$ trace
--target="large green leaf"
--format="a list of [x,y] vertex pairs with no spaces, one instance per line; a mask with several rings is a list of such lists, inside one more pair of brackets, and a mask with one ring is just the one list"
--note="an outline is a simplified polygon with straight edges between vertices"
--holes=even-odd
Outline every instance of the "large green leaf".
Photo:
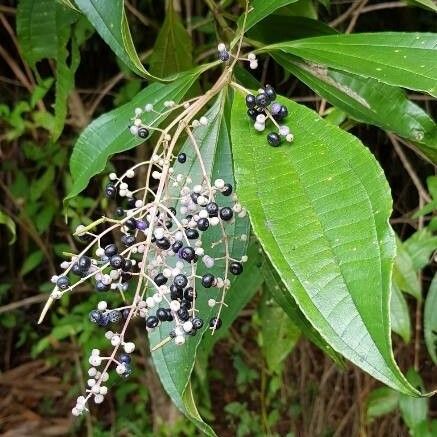
[[[152,103],[158,111],[164,109],[163,103],[167,100],[178,102],[182,99],[202,71],[197,69],[183,75],[170,84],[153,83],[139,93],[128,103],[99,117],[90,124],[82,133],[75,144],[70,161],[70,169],[73,180],[73,185],[66,199],[70,199],[78,194],[87,186],[90,179],[104,169],[108,158],[112,155],[133,148],[144,141],[129,132],[128,125],[136,107],[143,107],[147,103]],[[158,116],[152,112],[143,113],[142,119],[146,123],[154,123],[155,126],[164,120],[166,116]]]
[[98,1],[100,0],[75,0],[76,5],[87,18],[102,38],[109,46],[122,62],[135,73],[143,77],[156,78],[145,69],[140,60],[137,53],[133,42],[124,8],[124,0]]
[[273,57],[279,64],[332,104],[344,111],[357,121],[375,125],[381,128],[394,133],[411,141],[433,162],[437,162],[437,126],[430,116],[417,105],[409,100],[402,89],[388,85],[371,78],[364,78],[360,76],[326,67],[301,60],[289,54],[275,53]]
[[[208,307],[208,300],[214,298],[218,302],[221,298],[221,291],[215,288],[205,291],[198,280],[195,285],[198,292],[195,305],[205,322],[204,327],[195,337],[188,337],[186,343],[181,347],[171,342],[151,353],[158,374],[165,389],[177,406],[189,419],[193,418],[183,401],[193,368],[196,356],[196,352],[203,335],[211,335],[208,329],[208,320],[217,313],[217,308]],[[210,179],[221,178],[234,185],[231,152],[227,123],[225,113],[225,92],[222,93],[207,114],[209,121],[208,125],[199,127],[193,132],[199,147],[204,163],[205,170]],[[230,257],[240,259],[247,249],[247,241],[240,238],[242,234],[249,235],[249,219],[245,218],[226,225],[226,232],[228,236]],[[176,174],[182,172],[190,175],[194,185],[202,182],[203,176],[200,164],[189,138],[182,148],[187,156],[187,162],[183,164],[175,163],[174,168]],[[224,253],[223,245],[211,245],[221,239],[220,229],[216,227],[208,230],[202,237],[202,242],[207,254],[215,258],[223,257]],[[170,324],[163,324],[149,334],[150,343],[152,347],[168,337],[171,328]],[[217,260],[213,268],[207,270],[201,262],[197,263],[196,274],[201,276],[207,271],[217,276],[223,276],[225,260]],[[220,197],[220,205],[231,204],[232,200],[226,197]],[[230,300],[233,293],[241,293],[245,291],[237,290],[232,286],[227,295]],[[205,430],[203,426],[202,430],[209,435],[213,434],[212,430]],[[176,189],[172,189],[170,195],[178,195]]]
[[[433,162],[437,162],[437,126],[430,116],[417,105],[409,101],[402,89],[385,84],[375,79],[368,78],[308,62],[289,54],[281,53],[273,53],[273,58],[282,66],[333,105],[344,111],[357,121],[375,125],[392,132],[411,141]],[[284,41],[320,35],[329,35],[336,34],[335,30],[319,21],[297,17],[291,17],[272,15],[263,20],[248,33],[251,38],[265,44],[272,44]]]
[[344,367],[344,361],[340,355],[325,341],[316,329],[312,326],[299,307],[293,297],[287,290],[284,284],[279,277],[270,263],[270,262],[265,261],[263,273],[265,277],[265,281],[269,286],[268,288],[269,292],[273,298],[283,309],[293,323],[297,326],[304,336],[331,358],[339,367]]
[[150,71],[154,76],[165,77],[175,73],[189,69],[192,65],[192,43],[189,35],[184,27],[178,14],[174,11],[173,2],[169,2],[169,6],[164,21],[155,43],[152,55],[150,59]]
[[428,291],[425,302],[424,313],[424,332],[425,342],[429,353],[431,357],[433,362],[437,365],[437,274],[433,280]]
[[392,331],[396,333],[401,336],[405,343],[409,343],[411,336],[411,324],[408,306],[406,301],[402,293],[395,283],[392,284],[392,289],[390,305],[390,309],[391,327]]
[[389,188],[382,171],[375,159],[356,138],[323,120],[314,111],[278,96],[280,102],[287,105],[293,120],[294,142],[274,149],[267,145],[265,135],[257,135],[245,114],[244,97],[235,97],[232,113],[232,139],[234,163],[241,201],[248,209],[254,231],[275,268],[307,318],[332,347],[371,375],[399,391],[412,395],[419,394],[406,380],[395,363],[391,346],[389,314],[390,282],[395,250],[394,234],[388,222],[391,211]]
[[320,64],[362,76],[376,79],[387,84],[425,92],[437,97],[437,86],[436,82],[437,72],[437,34],[427,33],[407,33],[386,32],[382,33],[365,33],[330,35],[296,40],[277,44],[263,48],[264,51],[280,50]]

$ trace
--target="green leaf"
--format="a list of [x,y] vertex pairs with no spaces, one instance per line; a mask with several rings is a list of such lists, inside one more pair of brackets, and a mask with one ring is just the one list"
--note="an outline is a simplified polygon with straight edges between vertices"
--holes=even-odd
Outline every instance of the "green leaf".
[[272,372],[278,372],[284,359],[287,357],[299,340],[300,334],[299,328],[294,324],[290,318],[278,304],[274,300],[270,299],[268,294],[265,294],[259,310],[259,314],[261,326],[262,350],[268,369]]
[[28,255],[23,264],[20,271],[20,276],[22,277],[29,273],[33,270],[40,265],[43,260],[44,256],[41,250],[36,250]]
[[76,5],[81,11],[85,15],[102,38],[123,63],[133,72],[143,77],[153,78],[157,79],[146,70],[142,64],[135,49],[126,16],[124,6],[124,0],[113,0],[109,2],[104,2],[97,0],[75,0]]
[[[195,304],[205,322],[204,326],[195,337],[188,337],[183,347],[178,346],[171,342],[152,352],[152,358],[161,381],[165,389],[177,407],[190,419],[199,425],[184,402],[188,385],[193,368],[197,349],[203,335],[211,335],[207,325],[210,318],[217,314],[217,308],[208,307],[208,300],[212,298],[217,301],[221,301],[221,291],[217,289],[211,289],[207,293],[203,292],[200,282],[196,280],[196,288],[200,290]],[[211,181],[219,177],[234,185],[232,163],[228,129],[225,111],[225,92],[223,91],[207,114],[208,120],[208,125],[199,127],[193,132],[204,162],[205,171]],[[240,259],[245,253],[247,246],[247,239],[242,239],[240,235],[249,235],[249,221],[247,217],[226,225],[226,233],[228,237],[230,256],[235,259]],[[190,176],[194,185],[200,183],[203,179],[201,168],[194,149],[188,139],[181,149],[187,156],[187,162],[183,164],[175,163],[174,168],[175,175],[182,172]],[[202,237],[203,247],[210,249],[207,254],[215,258],[223,257],[224,249],[222,245],[211,245],[222,238],[220,229],[212,228]],[[163,324],[149,334],[151,347],[155,346],[168,337],[171,327],[167,324]],[[203,275],[207,271],[217,276],[222,275],[225,265],[223,260],[217,260],[213,268],[207,270],[201,262],[196,264],[196,275]],[[227,298],[231,299],[232,293],[239,292],[232,286],[227,293]],[[169,194],[174,197],[179,193],[173,187]],[[214,435],[212,430],[205,431],[203,424],[201,430],[209,435]],[[223,204],[231,204],[232,200],[224,197]],[[222,312],[227,312],[225,307]],[[174,207],[178,208],[178,202]]]
[[373,390],[369,393],[367,400],[367,409],[366,413],[367,421],[370,422],[374,419],[392,412],[396,410],[398,406],[399,402],[399,393],[392,389],[387,387],[380,387]]
[[[99,117],[90,124],[82,133],[75,144],[70,161],[70,171],[74,182],[66,199],[70,199],[78,194],[87,186],[90,179],[104,169],[108,158],[112,155],[133,148],[144,141],[134,136],[129,132],[128,125],[136,107],[142,107],[147,103],[152,103],[158,111],[162,109],[165,100],[181,101],[202,70],[196,69],[185,74],[170,84],[153,83],[140,92],[132,101]],[[158,116],[152,112],[144,113],[142,118],[145,123],[151,123],[155,126],[164,120],[168,116]]]
[[413,267],[417,270],[420,270],[427,265],[431,256],[436,249],[437,251],[437,236],[434,236],[427,228],[423,228],[415,233],[403,242],[404,246],[409,253],[413,263]]
[[173,2],[169,2],[169,6],[167,10],[166,16],[155,43],[152,55],[150,59],[150,71],[153,75],[163,77],[189,69],[192,65],[192,41],[179,16],[174,9]]
[[269,15],[248,31],[247,36],[252,39],[268,44],[278,43],[291,40],[316,36],[336,34],[336,30],[332,28],[320,21],[299,16],[299,17],[280,15]]
[[418,6],[422,6],[425,9],[437,12],[437,5],[435,1],[433,0],[408,0],[409,3],[414,4]]
[[7,214],[0,210],[0,224],[2,224],[6,226],[11,235],[11,237],[9,241],[9,245],[12,245],[16,240],[16,227],[15,223]]
[[[415,398],[402,394],[400,396],[399,405],[402,417],[411,432],[415,430],[416,426],[427,419],[428,409],[428,398]],[[411,384],[419,390],[423,391],[423,385],[421,377],[413,368],[407,371],[407,378]]]
[[402,293],[395,283],[392,283],[392,288],[390,306],[391,330],[401,336],[405,343],[409,343],[411,338],[411,324],[408,306],[406,301]]
[[408,251],[400,239],[396,238],[397,251],[393,271],[393,281],[399,289],[412,295],[417,299],[421,300],[421,287],[413,261]]
[[260,252],[260,247],[258,243],[253,242],[249,246],[247,250],[248,261],[244,265],[244,274],[237,276],[234,281],[227,300],[228,306],[221,316],[222,323],[222,327],[212,335],[205,335],[202,340],[198,348],[197,355],[201,354],[204,362],[216,343],[221,339],[226,336],[228,329],[238,316],[240,312],[250,301],[258,290],[260,289],[264,279],[262,272],[263,257]]
[[267,260],[264,264],[264,268],[263,272],[265,277],[265,282],[270,285],[268,289],[269,292],[273,298],[289,317],[292,323],[296,325],[304,336],[325,353],[341,368],[344,367],[344,362],[341,356],[329,346],[316,329],[312,326],[299,307],[293,297],[288,291],[271,264]]
[[[253,0],[250,4],[250,11],[247,16],[245,31],[247,31],[257,23],[280,8],[282,7],[296,2],[298,0],[271,0],[267,1],[263,0]],[[240,29],[242,28],[243,20],[243,16],[241,16],[238,23]]]
[[433,362],[437,365],[437,275],[435,275],[428,291],[425,302],[424,311],[424,332],[425,342],[430,356]]
[[293,120],[295,142],[276,148],[269,147],[264,135],[257,135],[248,119],[242,116],[245,112],[244,98],[239,96],[234,99],[232,114],[232,138],[234,163],[240,199],[249,212],[253,229],[276,270],[306,317],[332,347],[371,375],[393,388],[411,395],[419,394],[406,380],[395,363],[391,346],[389,315],[389,298],[391,273],[395,251],[394,233],[388,224],[391,208],[389,189],[382,170],[372,155],[355,137],[324,121],[315,112],[288,99],[278,97],[279,102],[287,105]]
[[418,106],[409,100],[402,89],[388,85],[371,78],[364,78],[354,74],[343,72],[327,67],[300,60],[290,55],[277,53],[272,55],[279,64],[332,104],[344,111],[357,121],[374,125],[403,137],[414,143],[416,147],[432,161],[437,163],[437,126],[429,115]]
[[381,33],[365,33],[332,35],[309,38],[286,42],[265,47],[261,50],[266,51],[279,50],[296,55],[307,60],[361,76],[373,78],[387,84],[425,92],[437,97],[437,87],[435,78],[437,77],[437,58],[436,53],[437,34],[427,33],[410,33],[385,32]]

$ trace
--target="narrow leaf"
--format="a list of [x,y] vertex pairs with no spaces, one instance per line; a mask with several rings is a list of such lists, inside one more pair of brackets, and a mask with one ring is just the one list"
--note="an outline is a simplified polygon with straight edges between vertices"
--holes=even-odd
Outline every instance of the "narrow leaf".
[[[152,103],[157,110],[162,110],[164,101],[171,100],[178,102],[182,99],[202,71],[197,69],[185,74],[170,84],[153,83],[140,92],[132,101],[99,117],[90,124],[82,133],[75,144],[70,161],[70,169],[73,180],[73,185],[66,199],[70,199],[78,194],[87,186],[90,179],[104,169],[108,158],[112,155],[133,148],[144,141],[134,136],[129,132],[128,125],[136,107],[143,107],[147,103]],[[152,112],[143,114],[143,122],[151,123],[155,126],[164,120],[166,116],[158,116]]]
[[277,44],[263,48],[263,51],[279,50],[296,55],[310,61],[362,76],[376,79],[387,84],[425,92],[437,97],[437,87],[435,78],[437,77],[437,34],[427,33],[418,33],[384,32],[382,33],[365,33],[330,35],[297,40]]
[[85,15],[102,38],[125,65],[133,72],[143,77],[156,78],[147,71],[142,64],[135,49],[126,16],[124,6],[124,0],[113,0],[109,2],[104,2],[97,0],[75,0],[76,5],[81,11]]
[[403,242],[404,246],[408,252],[412,260],[413,266],[417,271],[420,270],[427,265],[431,256],[437,249],[437,236],[433,235],[427,228],[424,228],[418,231],[417,231],[406,240]]
[[154,46],[153,53],[150,59],[150,71],[154,76],[164,77],[189,69],[192,65],[192,43],[189,35],[184,27],[180,18],[176,11],[174,11],[173,2],[169,2],[169,6],[165,18],[164,22],[160,30]]
[[425,302],[424,313],[424,332],[425,342],[430,356],[433,362],[437,365],[437,274],[433,280],[428,291]]
[[419,394],[406,380],[395,363],[391,346],[389,315],[390,281],[395,249],[394,234],[388,223],[391,210],[391,200],[388,186],[381,169],[372,155],[355,137],[326,122],[311,110],[279,96],[279,102],[287,105],[292,116],[295,143],[272,149],[267,145],[265,135],[256,135],[250,122],[245,116],[244,97],[238,96],[234,101],[232,116],[232,135],[235,170],[241,200],[248,209],[254,231],[284,283],[307,318],[332,347],[367,372],[393,388],[411,395]]
[[9,244],[12,245],[16,240],[16,227],[15,223],[7,214],[0,210],[0,224],[5,225],[7,228],[11,236],[10,237]]
[[436,0],[409,0],[410,2],[411,3],[424,8],[425,9],[432,11],[437,12],[437,5],[435,1]]
[[393,280],[397,287],[401,290],[412,295],[417,299],[421,300],[421,288],[416,269],[415,268],[410,254],[400,239],[396,237],[397,247],[397,252],[394,265],[393,274]]

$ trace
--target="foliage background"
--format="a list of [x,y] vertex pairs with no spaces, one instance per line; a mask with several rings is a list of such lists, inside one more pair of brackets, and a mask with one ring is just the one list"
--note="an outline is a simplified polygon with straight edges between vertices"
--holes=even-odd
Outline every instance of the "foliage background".
[[[1,328],[0,429],[5,435],[171,435],[197,435],[193,426],[180,416],[163,391],[152,366],[142,325],[134,328],[142,348],[132,378],[117,386],[112,397],[85,419],[73,421],[70,416],[71,404],[78,391],[77,380],[82,381],[82,348],[90,349],[95,329],[86,322],[88,313],[98,299],[94,296],[86,300],[85,289],[63,302],[48,322],[38,327],[35,322],[49,288],[48,279],[56,269],[62,251],[77,244],[68,234],[86,216],[96,216],[108,206],[101,194],[104,177],[96,177],[87,189],[64,209],[62,201],[71,186],[67,163],[77,136],[92,119],[132,98],[147,82],[131,75],[84,19],[77,21],[73,35],[62,35],[62,26],[56,30],[59,46],[53,45],[32,70],[32,63],[39,55],[27,53],[17,40],[15,1],[5,1],[0,9],[0,218],[10,217],[16,226],[16,239],[11,245],[9,232],[2,226],[0,236],[0,324]],[[298,341],[298,334],[282,311],[260,290],[210,356],[208,368],[196,368],[194,384],[202,415],[212,423],[219,435],[295,435],[303,436],[333,435],[408,436],[408,427],[402,419],[396,395],[386,390],[373,392],[380,384],[350,364],[344,372],[305,340]],[[260,81],[276,84],[281,93],[307,105],[346,127],[369,147],[383,167],[395,202],[392,224],[402,240],[407,240],[424,222],[411,214],[425,201],[418,193],[417,186],[426,187],[427,177],[434,175],[435,168],[377,128],[356,124],[330,106],[265,56],[256,75]],[[281,13],[320,19],[342,31],[435,31],[436,19],[432,12],[402,3],[332,1],[329,9],[319,2],[301,0]],[[126,1],[127,16],[140,57],[160,75],[172,72],[171,68],[156,63],[153,52],[163,43],[155,40],[165,16],[165,2]],[[209,11],[210,2],[187,1],[173,3],[193,38],[191,52],[196,63],[215,58],[216,42],[214,14]],[[409,346],[394,335],[395,355],[403,371],[414,362],[428,387],[436,386],[435,373],[421,339],[413,337]],[[142,159],[151,151],[145,146],[115,156],[107,167],[121,169],[138,159]],[[411,94],[410,98],[435,116],[435,103],[427,96]],[[421,272],[422,287],[427,290],[435,269],[432,260]],[[61,108],[55,106],[56,95],[66,91],[68,106],[64,125]],[[407,298],[413,326],[422,321],[415,300]],[[423,244],[430,256],[436,248],[435,237],[428,235]],[[207,89],[217,73],[212,72],[202,78],[199,89]],[[437,417],[437,407],[433,398],[429,403],[428,418]],[[68,71],[62,72],[65,88],[59,88],[59,67],[63,61]],[[278,324],[278,331],[268,331],[271,319]],[[279,337],[281,346],[272,351],[272,340]],[[227,11],[233,11],[232,2],[224,2]],[[74,88],[69,89],[68,82],[75,75]]]

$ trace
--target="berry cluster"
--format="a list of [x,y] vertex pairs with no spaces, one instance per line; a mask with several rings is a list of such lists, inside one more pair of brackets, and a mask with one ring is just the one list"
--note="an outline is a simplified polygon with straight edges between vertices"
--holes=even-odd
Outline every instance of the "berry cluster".
[[[217,56],[219,60],[223,62],[227,62],[232,56],[232,55],[227,49],[225,44],[223,43],[219,43],[217,47]],[[249,63],[249,68],[252,69],[257,69],[258,67],[258,61],[255,54],[253,53],[249,53],[247,57],[248,58],[240,57],[236,58],[241,61],[248,61]]]
[[288,108],[276,101],[276,93],[274,89],[271,85],[266,85],[265,87],[259,90],[257,95],[249,94],[246,95],[247,114],[254,123],[254,128],[259,132],[265,131],[266,125],[270,120],[277,128],[277,132],[269,132],[267,136],[267,141],[271,146],[276,147],[280,145],[283,137],[288,142],[292,142],[294,138],[288,126],[280,124],[288,115]]
[[[220,317],[232,276],[241,275],[246,255],[233,258],[230,246],[231,239],[248,240],[246,234],[228,236],[227,227],[246,216],[246,211],[239,203],[232,185],[219,178],[212,181],[208,178],[192,129],[206,126],[209,121],[205,116],[182,123],[195,152],[183,151],[176,155],[172,152],[175,143],[169,129],[161,130],[143,122],[141,118],[144,112],[156,112],[152,104],[146,104],[143,109],[137,107],[129,129],[134,136],[147,138],[152,130],[162,132],[151,159],[133,166],[120,176],[112,172],[104,191],[106,197],[116,203],[112,217],[103,217],[88,225],[78,225],[75,235],[87,245],[78,255],[67,254],[69,259],[61,263],[62,274],[51,277],[54,287],[48,304],[87,281],[99,294],[120,293],[120,306],[111,306],[103,298],[89,314],[89,320],[105,330],[104,336],[114,349],[107,357],[95,348],[90,355],[86,396],[79,396],[72,413],[78,416],[87,410],[87,401],[91,398],[97,403],[101,403],[108,390],[104,383],[109,379],[109,367],[113,365],[118,376],[127,377],[132,373],[131,355],[135,349],[135,344],[127,339],[127,327],[132,320],[143,320],[145,330],[152,332],[158,329],[169,334],[156,348],[172,341],[175,345],[183,345],[191,337],[206,329],[214,331],[222,325]],[[192,100],[179,105],[166,101],[163,111],[191,108]],[[200,161],[201,175],[187,175],[188,164],[194,160]],[[206,299],[208,311],[204,314],[195,304],[201,292]],[[144,186],[134,187],[140,180],[138,169],[142,166],[146,167],[147,179]],[[95,229],[107,224],[99,233]]]

